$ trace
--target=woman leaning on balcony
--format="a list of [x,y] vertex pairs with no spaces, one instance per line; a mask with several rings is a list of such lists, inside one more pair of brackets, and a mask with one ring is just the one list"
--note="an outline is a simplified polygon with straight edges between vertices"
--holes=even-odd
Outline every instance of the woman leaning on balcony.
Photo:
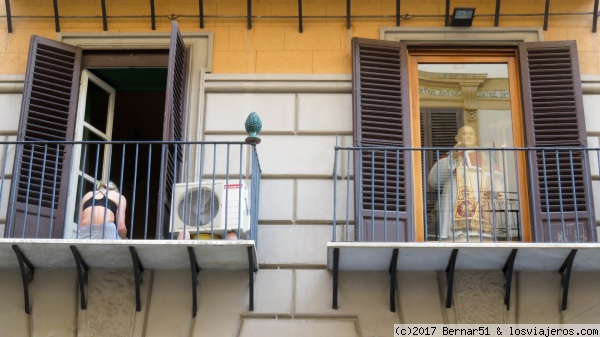
[[127,239],[127,229],[125,223],[125,216],[127,203],[125,197],[119,193],[119,188],[112,181],[107,184],[100,181],[95,189],[85,194],[81,200],[81,204],[78,234],[78,238],[83,239]]

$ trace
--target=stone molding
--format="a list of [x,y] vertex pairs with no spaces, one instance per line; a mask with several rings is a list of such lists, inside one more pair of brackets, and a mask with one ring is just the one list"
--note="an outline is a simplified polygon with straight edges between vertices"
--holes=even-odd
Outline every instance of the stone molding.
[[493,27],[487,28],[480,28],[434,27],[381,27],[380,32],[380,40],[401,41],[411,44],[444,42],[447,46],[448,41],[465,42],[492,42],[505,43],[534,42],[543,41],[543,31],[541,27],[531,27],[497,28]]

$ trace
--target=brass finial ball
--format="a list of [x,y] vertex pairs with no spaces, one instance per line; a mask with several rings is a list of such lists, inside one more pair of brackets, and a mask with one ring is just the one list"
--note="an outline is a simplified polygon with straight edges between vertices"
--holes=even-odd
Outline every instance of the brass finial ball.
[[258,135],[262,128],[262,124],[261,120],[256,112],[251,112],[247,118],[245,124],[245,129],[248,134],[248,136],[245,141],[248,143],[257,144],[261,141]]

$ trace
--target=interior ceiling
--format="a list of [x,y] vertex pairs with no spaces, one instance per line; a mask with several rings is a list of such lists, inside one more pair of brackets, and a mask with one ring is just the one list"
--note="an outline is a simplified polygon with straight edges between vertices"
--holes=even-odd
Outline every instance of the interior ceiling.
[[104,68],[88,69],[88,70],[119,91],[162,91],[166,90],[167,72],[167,68],[137,68]]

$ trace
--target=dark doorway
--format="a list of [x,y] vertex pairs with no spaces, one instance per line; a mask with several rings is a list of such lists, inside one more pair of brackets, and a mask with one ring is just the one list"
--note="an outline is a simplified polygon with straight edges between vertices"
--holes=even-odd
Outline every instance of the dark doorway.
[[[87,69],[116,89],[112,141],[160,141],[163,137],[163,127],[167,70],[166,66],[147,68],[143,67],[127,68],[89,68]],[[135,239],[151,239],[156,237],[156,209],[158,205],[158,194],[160,178],[161,149],[159,144],[146,144],[140,145],[128,144],[114,146],[112,150],[110,170],[110,179],[116,183],[121,184],[120,188],[128,203],[126,218],[128,237]]]

